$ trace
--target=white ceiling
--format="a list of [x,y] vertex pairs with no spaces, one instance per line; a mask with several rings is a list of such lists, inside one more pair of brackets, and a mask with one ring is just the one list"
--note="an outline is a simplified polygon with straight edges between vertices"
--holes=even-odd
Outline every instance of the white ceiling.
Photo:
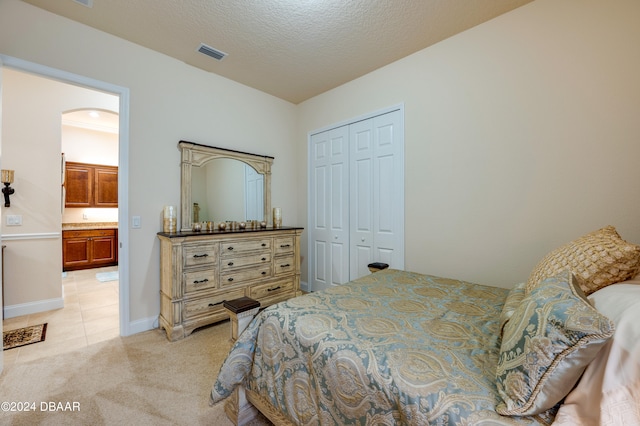
[[[177,0],[24,0],[28,3],[181,60],[188,64],[217,74],[296,104],[340,85],[527,3],[531,0]],[[202,43],[228,54],[222,61],[217,61],[196,51]]]

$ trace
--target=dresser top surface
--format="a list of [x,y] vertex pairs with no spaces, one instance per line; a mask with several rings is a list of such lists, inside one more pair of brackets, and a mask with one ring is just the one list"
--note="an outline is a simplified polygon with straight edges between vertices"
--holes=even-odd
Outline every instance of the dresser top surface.
[[250,234],[259,234],[265,232],[279,232],[299,230],[303,230],[303,227],[297,227],[284,226],[276,228],[272,227],[260,228],[253,228],[226,230],[196,231],[170,233],[166,232],[158,232],[157,235],[168,238],[180,238],[196,236],[234,236]]

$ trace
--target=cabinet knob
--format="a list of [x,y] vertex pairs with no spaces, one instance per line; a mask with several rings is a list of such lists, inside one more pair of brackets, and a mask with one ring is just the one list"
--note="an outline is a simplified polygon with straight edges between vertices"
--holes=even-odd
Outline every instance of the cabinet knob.
[[230,262],[229,261],[228,266],[233,266],[234,264],[234,262]]
[[266,243],[262,243],[262,247],[265,247],[266,245]]
[[228,277],[228,281],[231,282],[234,280],[231,276],[229,279]]
[[233,246],[229,246],[228,249],[230,251],[231,251],[235,248]]
[[261,272],[262,275],[266,275],[266,272],[264,271]]
[[263,261],[266,261],[266,258],[264,257],[260,259]]

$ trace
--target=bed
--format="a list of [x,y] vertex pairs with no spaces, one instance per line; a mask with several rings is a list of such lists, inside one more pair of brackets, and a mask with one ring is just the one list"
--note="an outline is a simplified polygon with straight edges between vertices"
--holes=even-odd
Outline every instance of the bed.
[[[259,411],[275,424],[490,425],[585,424],[640,424],[640,330],[640,281],[625,281],[640,269],[640,250],[638,246],[637,265],[610,279],[605,288],[594,290],[582,271],[556,264],[544,274],[533,273],[528,282],[506,289],[399,270],[384,270],[331,289],[298,297],[263,309],[240,336],[222,366],[211,392],[212,405],[226,400],[225,411],[236,424],[245,424]],[[625,309],[611,300],[625,299]],[[598,407],[617,404],[618,408],[609,410]],[[624,327],[618,340],[619,324]]]

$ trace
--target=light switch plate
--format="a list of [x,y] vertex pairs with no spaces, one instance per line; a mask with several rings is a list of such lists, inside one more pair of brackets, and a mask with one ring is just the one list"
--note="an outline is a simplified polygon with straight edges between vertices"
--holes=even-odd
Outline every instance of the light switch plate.
[[22,216],[20,215],[6,215],[6,225],[9,226],[22,226]]
[[141,217],[139,216],[132,216],[132,228],[136,229],[141,228]]

